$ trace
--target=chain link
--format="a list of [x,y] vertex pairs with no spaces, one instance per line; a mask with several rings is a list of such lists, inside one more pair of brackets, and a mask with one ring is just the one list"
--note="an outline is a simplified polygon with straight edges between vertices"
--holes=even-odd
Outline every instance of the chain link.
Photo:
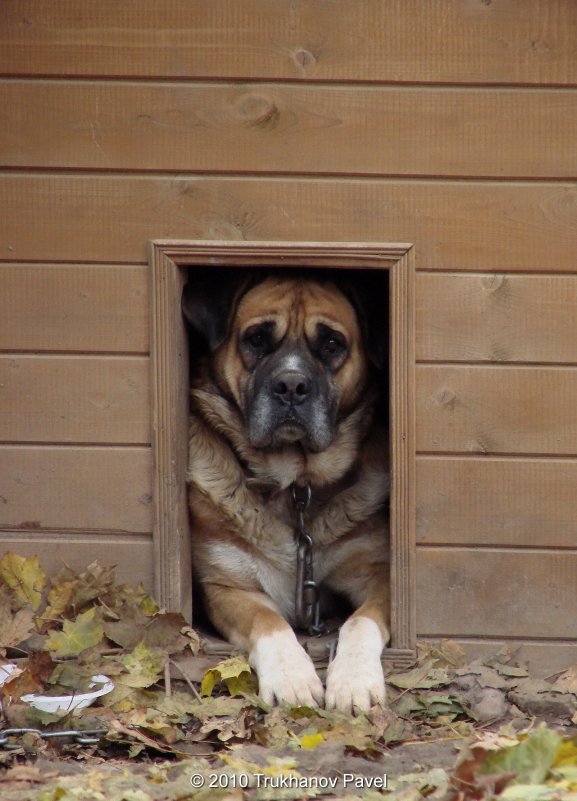
[[295,600],[295,614],[297,627],[307,630],[310,636],[324,633],[325,627],[320,618],[320,597],[319,588],[314,579],[313,554],[313,541],[310,535],[306,532],[304,516],[311,500],[311,487],[308,482],[302,486],[293,482],[292,489],[293,502],[297,516],[297,574]]
[[46,741],[62,739],[68,739],[73,743],[81,745],[90,745],[97,744],[102,736],[107,733],[107,729],[70,730],[50,731],[50,732],[32,728],[11,728],[0,730],[0,748],[6,750],[15,750],[21,748],[19,744],[10,742],[10,738],[21,738],[26,734],[33,734]]

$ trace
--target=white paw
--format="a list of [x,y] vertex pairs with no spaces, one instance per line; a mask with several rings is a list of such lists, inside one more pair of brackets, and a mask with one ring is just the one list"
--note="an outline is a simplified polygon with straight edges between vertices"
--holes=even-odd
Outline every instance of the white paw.
[[310,658],[299,644],[293,631],[279,631],[259,639],[249,656],[249,661],[256,671],[259,679],[259,694],[266,703],[283,702],[291,704],[317,707],[322,704],[324,693],[323,687]]
[[380,630],[375,622],[365,617],[350,618],[341,629],[336,656],[328,667],[325,701],[326,708],[351,713],[367,711],[375,704],[384,705],[386,696],[384,677],[380,658],[384,644]]

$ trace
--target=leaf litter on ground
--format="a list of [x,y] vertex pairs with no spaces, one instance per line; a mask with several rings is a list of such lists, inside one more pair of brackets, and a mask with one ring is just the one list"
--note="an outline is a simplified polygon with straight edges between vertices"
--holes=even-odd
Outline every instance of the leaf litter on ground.
[[[0,689],[3,729],[25,727],[45,733],[66,729],[106,731],[94,745],[83,745],[67,740],[49,742],[33,732],[8,741],[14,750],[0,749],[0,797],[5,801],[61,801],[104,798],[116,801],[205,798],[242,799],[338,797],[408,801],[415,799],[537,799],[577,798],[577,746],[574,738],[577,719],[577,665],[547,681],[533,678],[506,648],[487,659],[468,663],[458,644],[448,641],[422,648],[415,664],[388,670],[388,704],[356,717],[314,707],[269,707],[258,697],[256,679],[242,653],[221,660],[204,652],[208,644],[180,615],[160,609],[141,586],[117,583],[113,569],[94,562],[78,574],[66,566],[51,578],[36,559],[8,553],[0,561],[0,665],[18,665]],[[54,714],[38,711],[20,699],[30,694],[59,695],[85,692],[93,675],[111,677],[115,688],[88,708]],[[295,787],[258,783],[257,776],[312,779]],[[313,786],[314,775],[336,781],[326,787]],[[191,774],[199,774],[206,786],[191,788]],[[344,776],[365,777],[359,784],[343,785]],[[386,790],[374,785],[385,772],[389,781]]]

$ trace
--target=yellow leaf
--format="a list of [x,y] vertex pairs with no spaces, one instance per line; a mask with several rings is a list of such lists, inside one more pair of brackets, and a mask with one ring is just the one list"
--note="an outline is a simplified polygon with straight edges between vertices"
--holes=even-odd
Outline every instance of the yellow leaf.
[[49,619],[59,618],[68,607],[75,592],[78,585],[78,581],[74,581],[66,581],[54,584],[48,594],[48,603],[49,605],[44,613],[44,618]]
[[230,694],[235,695],[247,692],[253,692],[255,688],[255,682],[250,666],[244,657],[232,657],[225,660],[206,672],[202,680],[201,687],[201,694],[207,696],[211,695],[215,687],[219,682],[224,681]]
[[568,767],[573,767],[577,768],[577,744],[573,741],[566,741],[562,743],[557,752],[553,764],[553,768]]
[[46,581],[46,576],[40,565],[37,557],[26,558],[13,553],[7,552],[0,561],[0,577],[13,592],[21,607],[29,603],[34,611],[38,611],[42,598],[42,590]]
[[305,749],[314,749],[325,741],[323,735],[317,732],[305,735],[299,739],[300,745]]
[[217,670],[211,669],[205,673],[201,683],[201,694],[204,696],[208,696],[212,695],[213,690],[218,681],[220,681],[220,675]]
[[95,617],[95,609],[91,608],[77,617],[75,621],[64,620],[62,632],[50,632],[46,645],[49,650],[61,657],[78,655],[83,651],[99,643],[103,639],[104,633],[101,620]]
[[160,653],[150,649],[141,642],[130,652],[120,659],[127,673],[119,676],[118,681],[133,688],[144,688],[149,687],[157,682],[163,673],[164,667],[164,658]]

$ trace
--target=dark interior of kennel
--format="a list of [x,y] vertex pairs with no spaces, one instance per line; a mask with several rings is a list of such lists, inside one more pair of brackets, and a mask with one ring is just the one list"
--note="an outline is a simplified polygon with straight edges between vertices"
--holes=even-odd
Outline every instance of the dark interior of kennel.
[[[215,303],[221,303],[225,297],[232,306],[232,293],[228,296],[226,289],[227,285],[238,286],[244,283],[253,285],[263,278],[279,275],[334,282],[344,293],[355,308],[363,333],[364,345],[368,346],[369,336],[383,357],[379,365],[372,363],[370,367],[373,380],[379,394],[374,414],[380,423],[388,424],[390,400],[389,393],[389,276],[387,270],[364,270],[296,268],[271,267],[245,268],[192,267],[187,269],[183,295],[200,291],[213,297]],[[186,322],[189,353],[189,381],[193,383],[197,375],[200,360],[208,357],[209,351],[206,341],[190,323]],[[206,614],[201,593],[193,580],[193,623],[205,636],[218,637]],[[347,599],[336,597],[330,605],[335,611],[330,620],[326,620],[327,634],[334,635],[340,622],[352,611]],[[191,536],[194,536],[193,509],[191,513]]]

